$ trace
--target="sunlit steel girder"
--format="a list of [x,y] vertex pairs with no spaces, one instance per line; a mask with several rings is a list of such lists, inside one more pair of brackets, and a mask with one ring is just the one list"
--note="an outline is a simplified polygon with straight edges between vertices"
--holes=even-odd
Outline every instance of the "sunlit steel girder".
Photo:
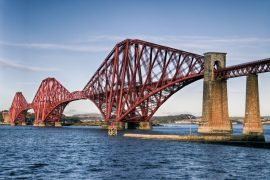
[[175,49],[139,40],[129,40],[129,39],[117,44],[84,88],[85,95],[95,103],[102,113],[106,120],[127,121],[148,121],[162,104],[173,94],[186,85],[203,77],[203,56]]
[[[204,64],[204,57],[200,55],[187,52],[143,41],[128,39],[117,44],[109,54],[82,91],[76,91],[71,93],[54,78],[48,78],[43,80],[36,94],[32,103],[28,104],[21,93],[16,93],[10,110],[12,122],[24,120],[26,111],[31,108],[34,108],[35,117],[37,123],[49,121],[60,121],[61,116],[67,104],[72,101],[86,98],[94,102],[100,111],[106,121],[133,121],[137,122],[142,121],[148,121],[163,103],[176,92],[187,85],[199,79],[203,78]],[[228,67],[215,72],[217,78],[230,78],[266,72],[270,72],[270,59],[262,60]]]
[[11,124],[15,124],[19,122],[19,123],[24,122],[25,122],[25,119],[27,110],[31,108],[31,105],[28,104],[25,98],[21,92],[17,92],[14,97],[11,107],[9,111],[10,111],[11,120]]
[[216,77],[219,78],[233,78],[243,76],[248,76],[248,75],[261,73],[270,72],[270,58],[266,58],[268,59],[259,60],[246,63],[228,67],[221,70],[216,73]]
[[54,78],[48,78],[44,80],[43,80],[36,94],[32,103],[32,106],[34,110],[36,123],[41,123],[51,121],[55,122],[60,121],[61,117],[62,114],[67,104],[72,101],[80,99],[84,99],[84,97],[83,93],[78,91],[71,93],[62,85]]

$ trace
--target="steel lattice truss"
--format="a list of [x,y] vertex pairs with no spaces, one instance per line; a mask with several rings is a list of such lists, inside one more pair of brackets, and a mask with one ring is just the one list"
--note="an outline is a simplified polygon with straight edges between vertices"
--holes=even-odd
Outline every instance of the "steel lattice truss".
[[204,65],[203,56],[150,43],[138,40],[126,40],[118,44],[117,44],[91,79],[87,84],[83,90],[86,96],[94,102],[100,110],[106,120],[127,121],[148,121],[161,105],[173,94],[188,84],[202,78],[203,69]]
[[[76,91],[71,93],[54,78],[48,78],[42,81],[40,86],[31,104],[28,104],[23,96],[21,92],[16,93],[10,109],[11,119],[12,122],[25,120],[25,114],[28,109],[33,108],[35,114],[36,122],[56,121],[60,121],[64,109],[69,102],[81,99],[89,99],[97,106],[106,121],[148,121],[163,103],[176,92],[185,86],[199,79],[203,78],[204,64],[204,57],[199,55],[155,44],[139,40],[128,40],[118,43],[110,53],[82,91]],[[230,78],[266,72],[270,72],[270,59],[263,60],[229,67],[216,72],[216,78]]]
[[76,91],[72,93],[71,93],[62,85],[54,78],[48,78],[44,80],[43,80],[36,94],[32,103],[32,108],[34,109],[36,122],[40,122],[51,121],[56,122],[61,120],[61,116],[67,104],[72,101],[80,99],[85,99],[83,93],[81,92]]
[[43,80],[31,104],[28,104],[21,92],[16,92],[12,105],[10,109],[11,119],[12,122],[24,121],[27,110],[33,109],[35,114],[35,120],[37,123],[53,121],[54,122],[60,121],[63,112],[66,106],[69,102],[81,99],[86,99],[82,91],[76,91],[71,93],[54,78],[48,78]]
[[270,72],[270,58],[265,59],[252,62],[242,64],[225,68],[216,73],[216,76],[219,78],[232,78],[242,76],[246,76],[248,75],[262,73],[266,72]]
[[35,113],[35,118],[36,122],[44,122],[45,120],[50,121],[59,121],[61,117],[63,111],[67,104],[67,100],[70,99],[70,92],[56,80],[53,78],[48,78],[44,80],[43,80],[36,94],[32,103],[33,108]]
[[11,118],[11,123],[14,124],[16,123],[14,122],[25,122],[25,119],[27,110],[31,108],[29,104],[27,102],[25,98],[21,92],[17,92],[14,97],[10,110]]

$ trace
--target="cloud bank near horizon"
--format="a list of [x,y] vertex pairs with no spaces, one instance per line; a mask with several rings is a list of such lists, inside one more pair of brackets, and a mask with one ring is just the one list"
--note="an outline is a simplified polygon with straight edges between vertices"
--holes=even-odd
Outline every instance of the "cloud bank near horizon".
[[24,71],[39,72],[51,72],[58,71],[61,69],[55,68],[48,68],[33,66],[29,66],[17,63],[9,59],[8,60],[6,59],[0,58],[0,67],[2,68],[6,68],[18,70]]

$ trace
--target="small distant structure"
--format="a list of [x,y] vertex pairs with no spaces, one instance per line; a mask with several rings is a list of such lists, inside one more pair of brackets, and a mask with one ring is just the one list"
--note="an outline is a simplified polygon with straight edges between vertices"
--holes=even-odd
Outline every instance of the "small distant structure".
[[9,111],[3,111],[2,113],[4,121],[5,124],[9,124],[11,121],[11,117]]

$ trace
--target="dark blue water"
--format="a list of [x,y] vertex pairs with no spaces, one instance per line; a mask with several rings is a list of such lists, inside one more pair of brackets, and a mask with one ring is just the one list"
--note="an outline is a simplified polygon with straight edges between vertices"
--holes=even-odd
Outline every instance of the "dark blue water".
[[[51,128],[21,127],[0,126],[0,179],[106,179],[251,179],[266,179],[270,178],[270,150],[242,147],[170,141],[144,140],[125,138],[120,135],[116,137],[108,137],[107,132],[97,127],[73,127]],[[182,125],[180,126],[173,126],[155,127],[152,131],[153,133],[190,134],[190,125]],[[265,125],[266,140],[270,139],[270,127]],[[236,134],[241,132],[241,125],[234,128]],[[191,133],[195,134],[197,126],[192,126]]]

